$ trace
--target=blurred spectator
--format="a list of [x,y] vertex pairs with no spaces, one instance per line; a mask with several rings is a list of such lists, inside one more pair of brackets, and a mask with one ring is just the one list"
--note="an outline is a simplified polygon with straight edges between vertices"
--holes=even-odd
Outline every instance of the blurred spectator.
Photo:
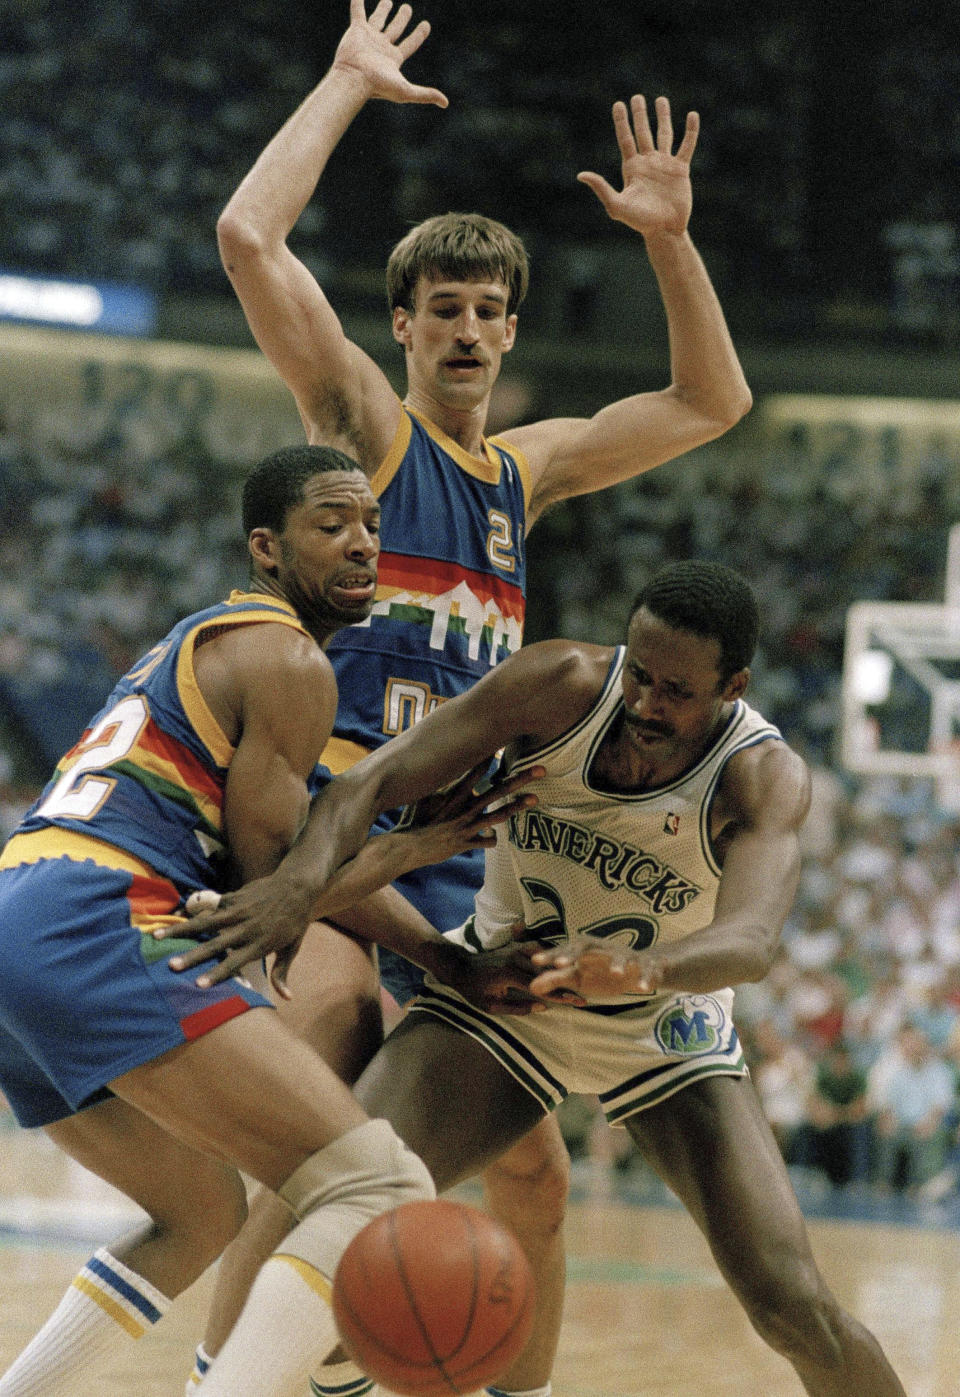
[[955,1100],[954,1076],[945,1059],[934,1052],[928,1039],[914,1027],[902,1029],[897,1042],[897,1059],[889,1072],[883,1074],[875,1090],[877,1155],[876,1178],[879,1183],[893,1190],[916,1189],[941,1172],[946,1164],[948,1142],[948,1119]]
[[872,989],[848,1006],[845,1016],[844,1031],[848,1042],[855,1045],[854,1052],[859,1064],[867,1070],[871,1069],[898,1035],[907,1017],[909,1005],[897,968],[888,965],[879,969]]
[[807,1106],[807,1125],[801,1157],[803,1163],[822,1171],[834,1187],[866,1183],[869,1177],[871,1132],[868,1109],[867,1076],[856,1064],[845,1041],[839,1039],[828,1048],[818,1062]]
[[927,986],[920,1005],[910,1013],[910,1024],[924,1035],[937,1052],[944,1052],[951,1041],[960,1022],[960,1008],[950,1000],[950,988],[945,975],[941,972],[936,980]]

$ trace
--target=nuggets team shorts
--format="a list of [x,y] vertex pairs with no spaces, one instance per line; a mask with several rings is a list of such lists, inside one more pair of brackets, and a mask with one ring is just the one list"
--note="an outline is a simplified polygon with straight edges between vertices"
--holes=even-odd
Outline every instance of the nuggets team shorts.
[[198,944],[188,938],[157,941],[148,933],[157,923],[188,926],[177,888],[130,854],[86,836],[54,828],[12,838],[0,859],[0,1084],[21,1126],[46,1125],[108,1095],[108,1082],[256,1006],[270,1006],[270,1001],[237,978],[207,990],[195,986],[201,968],[178,974],[168,969],[168,957]]

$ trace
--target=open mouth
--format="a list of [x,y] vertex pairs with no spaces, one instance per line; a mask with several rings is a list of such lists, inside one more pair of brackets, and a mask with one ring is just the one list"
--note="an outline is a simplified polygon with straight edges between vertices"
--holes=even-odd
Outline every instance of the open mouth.
[[362,603],[374,595],[376,588],[376,579],[367,573],[350,575],[339,579],[332,586],[332,591],[348,603]]

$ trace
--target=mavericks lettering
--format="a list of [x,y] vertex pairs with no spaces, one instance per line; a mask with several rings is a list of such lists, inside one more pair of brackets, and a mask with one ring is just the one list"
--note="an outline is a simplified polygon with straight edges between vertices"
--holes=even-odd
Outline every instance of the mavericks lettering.
[[641,896],[655,913],[678,913],[689,905],[699,893],[701,889],[649,854],[614,839],[536,809],[530,809],[512,816],[507,825],[510,842],[519,850],[552,854],[592,871],[605,889],[613,891],[624,887]]

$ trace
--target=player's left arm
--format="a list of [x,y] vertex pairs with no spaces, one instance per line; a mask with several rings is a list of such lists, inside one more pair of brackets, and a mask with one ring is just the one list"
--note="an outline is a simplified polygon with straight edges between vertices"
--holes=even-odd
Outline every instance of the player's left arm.
[[645,98],[637,96],[613,106],[614,126],[622,164],[622,190],[616,190],[599,174],[584,171],[577,177],[597,194],[609,217],[642,235],[661,293],[669,331],[671,383],[662,390],[636,394],[606,407],[589,419],[554,419],[511,430],[507,435],[526,454],[532,477],[529,524],[558,499],[606,488],[682,454],[730,429],[749,409],[753,400],[713,285],[687,230],[692,206],[690,165],[699,132],[698,114],[690,112],[676,153],[670,105],[665,96],[656,99],[657,136],[652,135]]
[[708,926],[674,943],[637,952],[605,948],[603,943],[583,937],[571,945],[537,953],[533,960],[545,969],[530,986],[535,994],[545,994],[564,986],[588,996],[629,992],[652,993],[665,990],[704,992],[764,978],[773,963],[782,929],[795,897],[800,868],[800,830],[810,805],[810,773],[801,758],[779,741],[768,741],[734,755],[726,767],[716,794],[726,815],[725,852],[713,919]]

